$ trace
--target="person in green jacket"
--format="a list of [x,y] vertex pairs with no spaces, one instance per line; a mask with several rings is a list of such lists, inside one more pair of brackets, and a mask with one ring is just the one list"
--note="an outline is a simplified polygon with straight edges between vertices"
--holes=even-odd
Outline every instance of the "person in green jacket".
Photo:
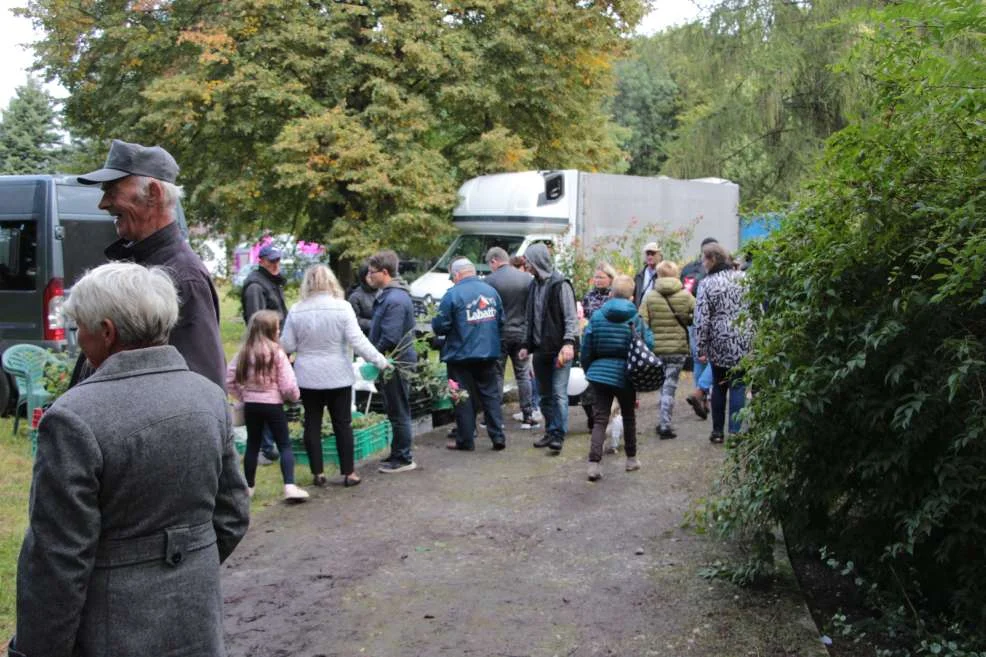
[[641,318],[651,329],[654,335],[654,353],[662,359],[665,365],[665,380],[661,392],[659,423],[657,433],[660,439],[671,439],[677,436],[671,424],[674,400],[680,373],[685,363],[689,350],[687,327],[691,324],[695,307],[695,298],[683,286],[679,278],[679,270],[675,262],[663,261],[657,265],[657,281],[642,299],[640,309]]

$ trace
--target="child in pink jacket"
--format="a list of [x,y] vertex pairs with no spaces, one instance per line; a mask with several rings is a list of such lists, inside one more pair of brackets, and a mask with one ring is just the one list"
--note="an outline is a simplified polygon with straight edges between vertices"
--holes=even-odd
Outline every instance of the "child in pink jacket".
[[228,366],[226,380],[228,390],[235,399],[244,403],[244,414],[247,431],[247,444],[244,459],[244,469],[250,495],[254,492],[256,472],[264,425],[268,424],[281,455],[280,465],[283,478],[285,499],[294,502],[304,501],[310,494],[294,484],[294,460],[291,448],[286,415],[283,408],[284,401],[298,401],[300,394],[293,369],[279,342],[279,316],[275,311],[257,311],[250,319],[246,341],[241,349]]

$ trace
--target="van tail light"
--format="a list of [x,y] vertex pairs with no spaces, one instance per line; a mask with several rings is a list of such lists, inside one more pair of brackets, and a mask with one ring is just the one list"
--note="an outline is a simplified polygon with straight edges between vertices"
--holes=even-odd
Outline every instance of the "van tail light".
[[63,278],[52,278],[48,283],[44,291],[43,301],[44,323],[44,341],[56,341],[65,339],[65,324],[62,312],[62,307],[64,300],[64,293]]

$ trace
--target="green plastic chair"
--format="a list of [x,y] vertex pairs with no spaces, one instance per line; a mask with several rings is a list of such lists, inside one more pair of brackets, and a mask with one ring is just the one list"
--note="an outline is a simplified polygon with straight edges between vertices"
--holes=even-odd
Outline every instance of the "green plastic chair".
[[13,430],[16,436],[20,417],[19,410],[23,405],[29,422],[31,422],[35,409],[42,407],[51,400],[51,395],[44,387],[44,369],[49,357],[46,350],[35,345],[27,344],[17,344],[4,351],[2,358],[2,368],[14,377],[18,390],[18,397]]

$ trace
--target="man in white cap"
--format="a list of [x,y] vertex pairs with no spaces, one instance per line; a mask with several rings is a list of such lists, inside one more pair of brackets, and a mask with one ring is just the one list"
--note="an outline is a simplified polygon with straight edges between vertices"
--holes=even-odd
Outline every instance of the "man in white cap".
[[[160,146],[149,147],[113,139],[104,167],[77,178],[84,185],[101,185],[104,194],[98,206],[114,217],[119,240],[105,249],[105,255],[112,261],[131,261],[145,266],[160,265],[166,267],[178,291],[180,302],[179,319],[168,340],[183,356],[189,368],[224,388],[225,362],[219,330],[219,298],[207,269],[182,236],[176,222],[177,205],[183,191],[175,184],[179,168],[174,158]],[[91,371],[80,371],[75,379],[85,378]]]
[[643,249],[645,263],[643,268],[637,273],[634,279],[635,285],[634,296],[633,300],[635,305],[640,306],[640,303],[646,292],[652,288],[658,278],[656,268],[663,258],[659,245],[655,242],[648,242]]

